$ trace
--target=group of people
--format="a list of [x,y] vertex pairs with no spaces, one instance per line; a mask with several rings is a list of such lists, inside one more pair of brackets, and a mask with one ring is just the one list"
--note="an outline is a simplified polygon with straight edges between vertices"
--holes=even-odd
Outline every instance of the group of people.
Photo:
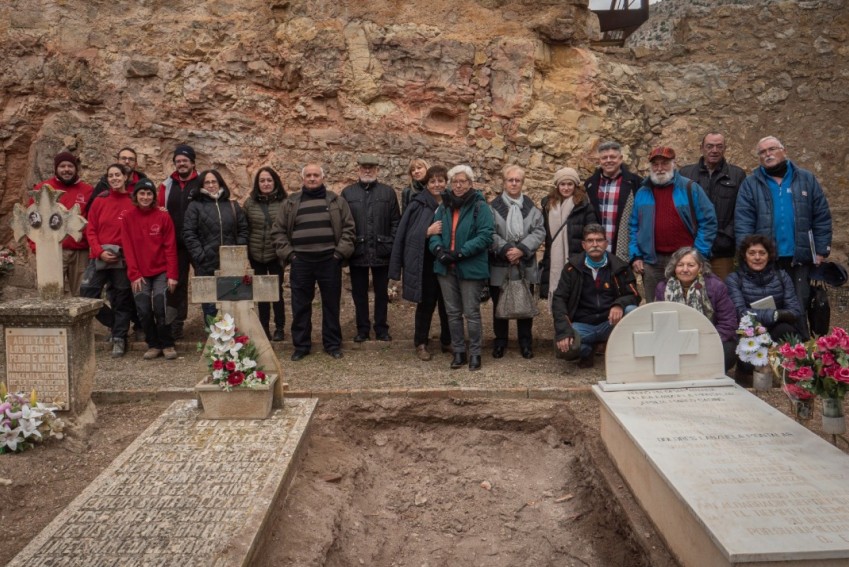
[[[173,151],[174,172],[158,187],[136,168],[136,153],[124,147],[95,189],[78,180],[78,161],[67,151],[55,156],[55,177],[45,182],[64,192],[59,201],[68,207],[78,202],[89,218],[84,241],[63,241],[65,268],[71,288],[88,297],[100,297],[108,283],[110,304],[97,318],[112,329],[113,355],[123,356],[129,324],[138,316],[150,347],[143,358],[176,357],[174,341],[182,336],[186,315],[189,266],[199,275],[211,275],[218,267],[220,245],[248,245],[251,267],[259,274],[283,275],[284,266],[290,266],[292,361],[300,360],[312,352],[312,304],[317,283],[321,297],[323,350],[336,359],[343,356],[340,311],[343,263],[349,265],[356,324],[355,342],[392,340],[387,320],[389,280],[402,280],[402,297],[416,304],[414,342],[419,359],[431,360],[430,331],[434,310],[439,312],[441,351],[452,353],[451,368],[481,369],[482,343],[481,300],[487,294],[497,305],[505,282],[522,279],[550,301],[558,355],[592,367],[596,348],[606,341],[613,327],[642,301],[677,301],[696,308],[712,321],[724,343],[727,369],[734,367],[735,333],[740,316],[752,311],[776,338],[791,333],[807,337],[806,310],[810,293],[809,271],[829,255],[832,233],[829,205],[815,176],[788,160],[782,142],[770,135],[756,144],[760,164],[750,175],[725,160],[725,136],[712,131],[703,137],[699,162],[678,169],[674,148],[659,146],[650,151],[650,174],[643,180],[625,167],[621,145],[611,140],[598,145],[598,169],[583,184],[576,170],[567,166],[554,172],[550,191],[538,207],[524,191],[525,171],[515,164],[503,168],[500,194],[488,203],[468,164],[447,168],[415,158],[409,165],[410,183],[398,196],[393,188],[378,181],[380,160],[374,155],[358,156],[358,180],[337,194],[326,187],[324,168],[314,162],[301,169],[302,190],[288,195],[279,176],[270,166],[259,169],[245,206],[238,205],[218,170],[195,171],[195,150],[182,144]],[[273,341],[285,339],[283,293],[276,302],[259,304],[260,321]],[[517,319],[518,346],[522,357],[533,358],[533,317]],[[492,358],[503,358],[508,342],[509,320],[494,316]],[[215,314],[215,304],[202,305],[205,316]],[[369,283],[374,293],[373,316],[369,309]]]

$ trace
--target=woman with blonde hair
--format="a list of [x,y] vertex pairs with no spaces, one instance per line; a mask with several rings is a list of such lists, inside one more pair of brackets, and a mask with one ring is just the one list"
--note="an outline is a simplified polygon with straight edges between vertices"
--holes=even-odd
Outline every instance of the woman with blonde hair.
[[585,189],[575,169],[566,167],[555,172],[551,191],[542,201],[541,205],[546,234],[541,281],[541,296],[550,298],[557,287],[562,270],[568,261],[570,255],[583,253],[582,243],[584,226],[599,222],[596,212],[589,200]]
[[410,161],[408,169],[411,179],[410,185],[403,189],[401,195],[401,215],[404,211],[413,198],[422,193],[426,188],[424,181],[427,172],[430,167],[427,161],[420,158],[416,158]]

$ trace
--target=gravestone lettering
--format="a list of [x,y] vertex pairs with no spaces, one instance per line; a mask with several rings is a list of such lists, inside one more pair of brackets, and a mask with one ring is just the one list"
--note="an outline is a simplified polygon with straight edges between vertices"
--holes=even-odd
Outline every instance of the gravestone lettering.
[[70,398],[67,333],[66,329],[52,328],[13,328],[7,327],[5,331],[6,358],[8,382],[7,387],[11,392],[24,392],[37,391],[39,400],[65,407]]

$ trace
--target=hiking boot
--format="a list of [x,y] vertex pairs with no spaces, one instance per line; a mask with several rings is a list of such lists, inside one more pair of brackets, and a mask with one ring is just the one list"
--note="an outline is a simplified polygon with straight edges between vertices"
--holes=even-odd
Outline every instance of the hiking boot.
[[122,339],[113,339],[113,345],[111,353],[111,357],[116,358],[123,357],[126,349],[125,345],[125,341]]
[[416,348],[418,358],[423,361],[428,361],[432,359],[432,355],[428,350],[426,344],[419,344]]
[[174,347],[168,347],[164,349],[163,350],[163,354],[165,359],[170,360],[174,360],[178,358],[178,354],[175,349]]
[[[143,358],[145,360],[151,360],[156,358],[162,355],[163,351],[157,348],[150,348],[144,353]],[[114,354],[114,349],[113,352]]]

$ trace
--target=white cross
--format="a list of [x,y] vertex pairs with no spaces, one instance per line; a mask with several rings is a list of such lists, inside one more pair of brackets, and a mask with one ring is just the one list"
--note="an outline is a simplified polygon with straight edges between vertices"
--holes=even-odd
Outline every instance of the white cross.
[[653,331],[634,331],[634,357],[654,357],[654,375],[677,375],[680,371],[680,355],[699,354],[699,333],[697,329],[679,330],[679,320],[677,312],[653,312],[652,317]]

